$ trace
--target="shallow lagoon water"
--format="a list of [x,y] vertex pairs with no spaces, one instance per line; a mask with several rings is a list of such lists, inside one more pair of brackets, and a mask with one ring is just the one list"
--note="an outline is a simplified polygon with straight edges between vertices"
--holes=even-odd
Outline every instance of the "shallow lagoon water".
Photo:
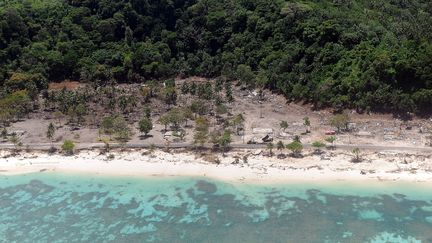
[[432,188],[424,184],[404,183],[384,183],[350,184],[345,182],[325,183],[292,183],[272,185],[233,184],[201,178],[179,177],[153,178],[127,178],[48,173],[38,173],[16,176],[0,176],[0,242],[7,242],[273,242],[432,242]]

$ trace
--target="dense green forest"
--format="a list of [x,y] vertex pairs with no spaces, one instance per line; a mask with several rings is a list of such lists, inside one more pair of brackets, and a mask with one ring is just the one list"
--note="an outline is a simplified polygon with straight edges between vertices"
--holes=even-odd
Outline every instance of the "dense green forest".
[[224,77],[228,80],[236,80],[249,87],[265,87],[284,94],[287,98],[313,103],[316,107],[355,108],[361,110],[406,111],[425,112],[432,106],[432,0],[314,0],[292,1],[270,0],[27,0],[2,0],[0,7],[0,108],[37,96],[37,92],[46,88],[48,82],[67,79],[90,83],[98,86],[113,83],[131,83],[161,80],[176,76]]

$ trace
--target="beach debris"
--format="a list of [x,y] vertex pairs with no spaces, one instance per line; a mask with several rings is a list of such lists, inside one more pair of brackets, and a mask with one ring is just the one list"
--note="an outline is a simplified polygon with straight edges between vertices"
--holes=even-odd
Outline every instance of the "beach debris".
[[284,138],[290,138],[293,136],[291,134],[283,131],[282,130],[279,134],[279,137]]
[[274,132],[272,128],[253,128],[252,133],[254,134],[258,134],[269,135],[274,133],[272,132]]
[[315,165],[307,167],[307,170],[315,169],[319,170],[323,170],[324,169],[320,166],[318,165]]
[[269,135],[264,136],[261,140],[265,143],[268,143],[273,141],[273,137]]
[[263,150],[259,149],[254,151],[253,152],[252,154],[256,156],[260,155],[262,152],[262,151]]
[[373,132],[363,131],[359,131],[356,135],[360,137],[372,137],[375,136],[371,133]]
[[395,140],[398,138],[394,135],[384,135],[383,138],[385,141],[394,140]]
[[163,136],[165,139],[168,138],[172,137],[173,135],[173,131],[169,131],[165,132]]
[[349,131],[353,131],[357,129],[357,123],[353,122],[348,122],[347,124],[347,128]]
[[325,135],[335,135],[336,133],[336,131],[332,130],[327,130],[326,132],[325,130]]
[[248,155],[244,155],[242,159],[243,159],[243,163],[246,164],[248,164]]
[[15,130],[13,131],[8,132],[7,136],[11,136],[15,135],[18,136],[22,136],[27,132],[23,130]]

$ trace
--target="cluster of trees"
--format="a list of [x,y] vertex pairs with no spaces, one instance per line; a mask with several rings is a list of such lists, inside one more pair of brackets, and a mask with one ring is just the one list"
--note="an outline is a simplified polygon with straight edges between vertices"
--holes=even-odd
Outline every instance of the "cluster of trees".
[[122,143],[126,143],[131,137],[133,134],[132,130],[129,125],[123,117],[118,115],[111,115],[113,116],[108,116],[103,119],[101,124],[100,127],[100,133],[103,134],[107,135],[111,138],[110,139],[114,136],[115,139]]
[[25,115],[33,109],[33,104],[31,100],[28,95],[28,92],[25,90],[20,90],[7,95],[2,99],[0,99],[0,122],[4,127],[11,121],[20,119],[25,117]]
[[[5,99],[17,91],[26,89],[31,100],[33,92],[46,88],[47,82],[66,79],[79,80],[101,86],[118,82],[143,82],[154,79],[159,80],[177,75],[215,77],[222,76],[229,80],[234,79],[249,87],[268,88],[281,92],[291,99],[302,100],[313,103],[318,107],[328,106],[356,108],[360,110],[379,109],[406,111],[424,111],[432,105],[432,3],[428,0],[341,0],[295,1],[273,0],[192,0],[156,1],[140,0],[108,1],[41,0],[37,1],[8,0],[0,4],[0,98]],[[210,94],[204,88],[202,99]],[[173,99],[173,92],[167,92],[167,98]]]
[[225,152],[228,148],[232,141],[232,135],[240,135],[239,131],[243,130],[244,122],[244,118],[242,114],[238,114],[225,120],[220,126],[216,126],[210,131],[210,123],[208,119],[203,116],[198,116],[195,120],[195,126],[193,138],[193,144],[197,146],[202,146],[206,143],[210,142],[213,146],[213,148],[218,148]]
[[[276,148],[278,151],[282,151],[285,149],[291,150],[292,154],[290,154],[294,157],[298,157],[297,158],[302,156],[301,153],[302,152],[304,147],[300,140],[300,138],[299,136],[295,136],[292,142],[289,143],[285,145],[282,141],[280,141],[277,143],[276,144]],[[269,151],[270,156],[273,156],[273,150],[275,147],[275,146],[272,142],[267,144],[267,148]]]

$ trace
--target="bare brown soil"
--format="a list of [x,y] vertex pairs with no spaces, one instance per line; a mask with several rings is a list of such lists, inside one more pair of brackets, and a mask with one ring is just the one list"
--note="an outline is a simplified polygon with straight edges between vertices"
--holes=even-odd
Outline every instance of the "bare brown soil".
[[80,85],[81,84],[77,81],[76,81],[65,80],[61,82],[57,82],[49,83],[48,90],[49,91],[59,91],[63,89],[70,90],[76,90]]

